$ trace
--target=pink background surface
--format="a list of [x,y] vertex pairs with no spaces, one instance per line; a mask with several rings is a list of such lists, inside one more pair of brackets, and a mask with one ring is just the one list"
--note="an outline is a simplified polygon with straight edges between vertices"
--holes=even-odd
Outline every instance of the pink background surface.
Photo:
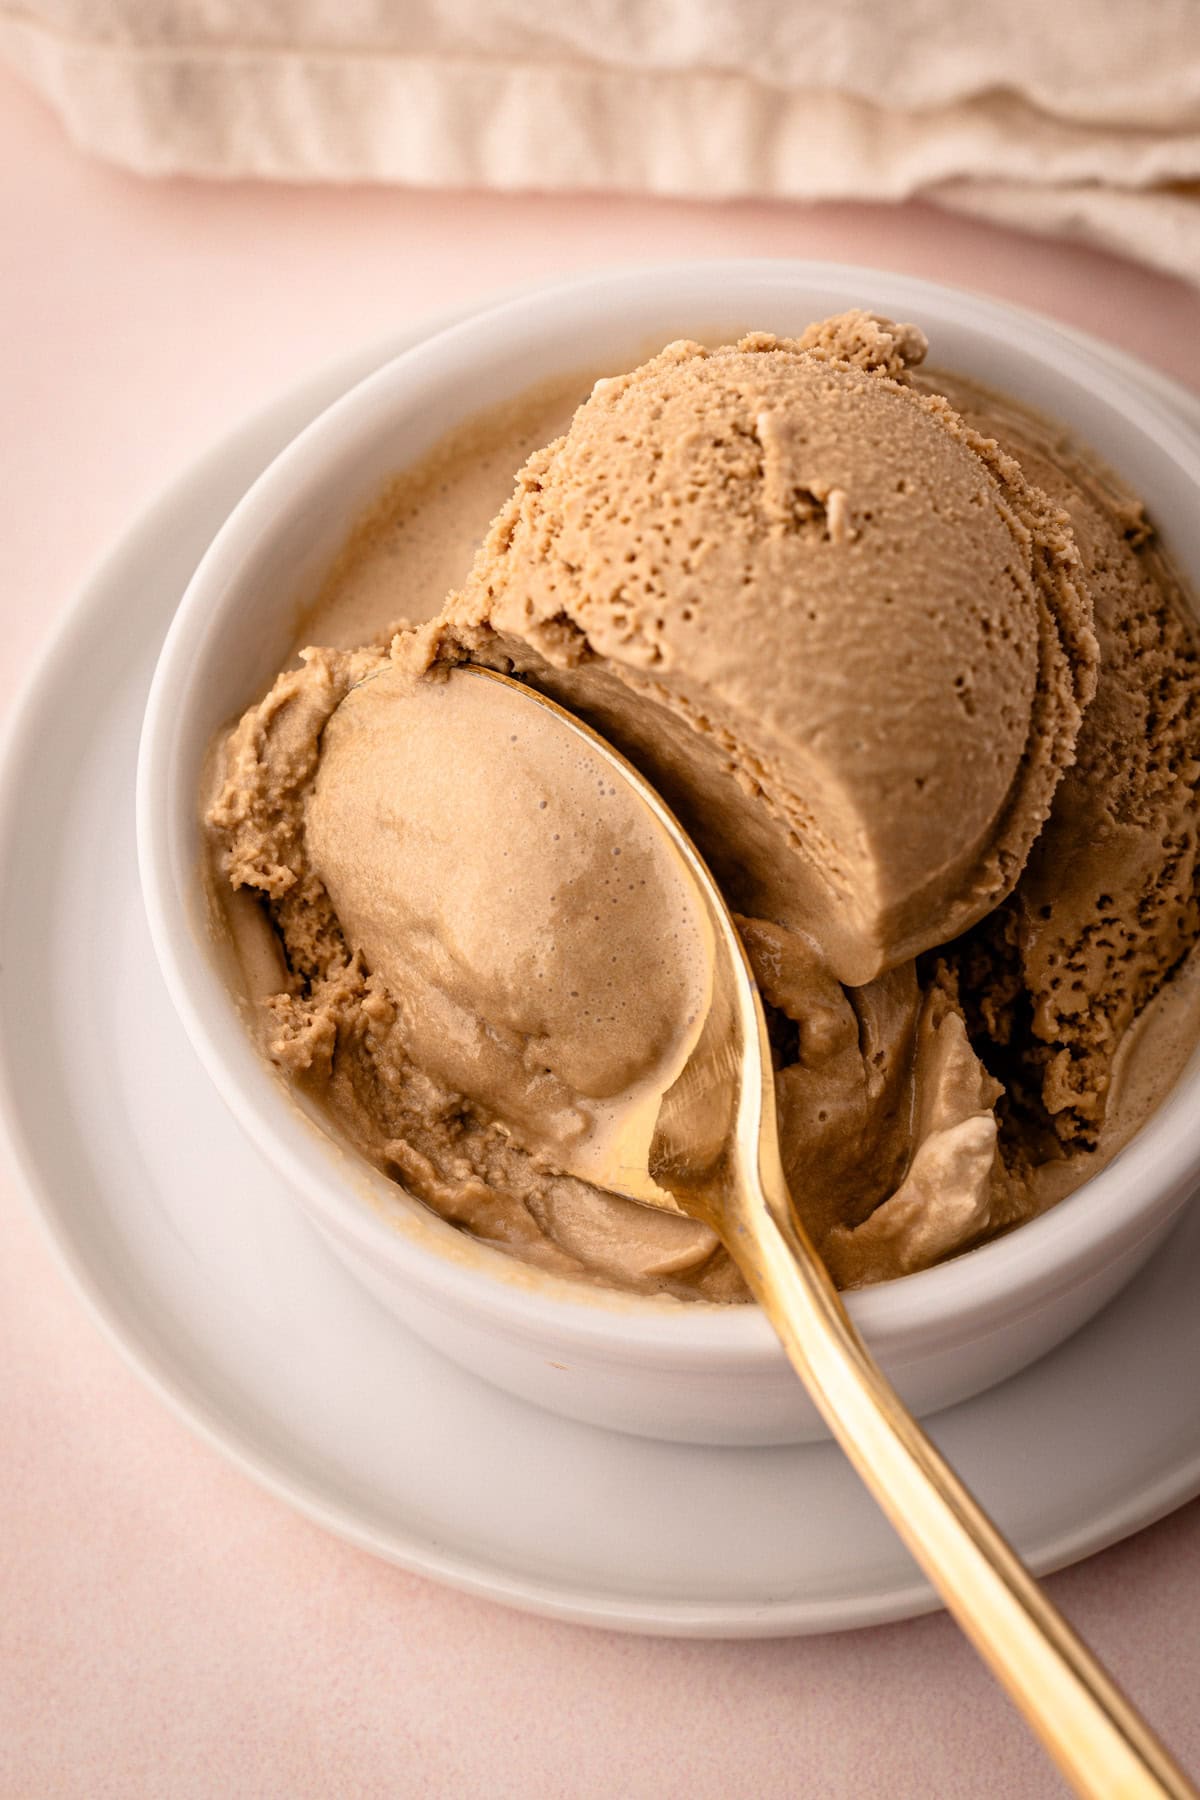
[[[0,1184],[0,1795],[12,1796],[737,1795],[1048,1795],[1062,1791],[1018,1721],[944,1617],[827,1638],[753,1644],[681,1643],[599,1634],[519,1616],[398,1572],[334,1541],[252,1486],[164,1411],[95,1331],[59,1275],[5,1172]],[[42,108],[0,75],[0,618],[5,646],[0,695],[6,702],[81,577],[152,489],[235,418],[326,358],[439,305],[599,265],[717,254],[806,255],[893,267],[1016,299],[1101,334],[1200,388],[1200,300],[1193,291],[1094,252],[996,230],[924,208],[734,206],[144,183],[80,161]],[[1049,1583],[1053,1595],[1191,1767],[1200,1765],[1200,1503]]]

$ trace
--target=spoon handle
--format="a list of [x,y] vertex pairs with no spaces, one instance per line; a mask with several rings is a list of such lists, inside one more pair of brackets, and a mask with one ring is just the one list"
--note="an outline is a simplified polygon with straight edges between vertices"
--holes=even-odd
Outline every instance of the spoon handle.
[[1196,1800],[1196,1790],[1043,1591],[904,1406],[865,1349],[825,1269],[794,1214],[781,1166],[764,1141],[758,1157],[746,1157],[727,1240],[741,1270],[836,1439],[958,1622],[1078,1792],[1095,1797],[1189,1796]]

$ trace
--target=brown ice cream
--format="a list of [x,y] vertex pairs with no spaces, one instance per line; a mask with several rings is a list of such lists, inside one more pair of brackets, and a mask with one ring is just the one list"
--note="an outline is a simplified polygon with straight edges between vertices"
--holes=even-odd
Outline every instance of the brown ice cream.
[[284,952],[264,1003],[271,1053],[370,1158],[451,1219],[545,1267],[683,1297],[742,1298],[738,1276],[704,1227],[627,1203],[558,1173],[554,1156],[686,1053],[690,975],[670,958],[637,958],[679,904],[658,858],[540,745],[498,746],[480,680],[444,676],[460,660],[516,671],[584,716],[644,768],[696,835],[738,914],[771,1016],[785,1162],[799,1206],[838,1279],[847,1286],[925,1265],[1018,1221],[1087,1176],[1129,1129],[1110,1087],[1131,1022],[1162,1010],[1161,991],[1196,939],[1194,792],[1200,731],[1195,634],[1174,578],[1129,497],[1038,421],[962,383],[911,375],[925,347],[919,333],[853,314],[791,342],[755,337],[714,352],[676,344],[631,375],[599,382],[562,437],[530,456],[460,587],[468,555],[529,441],[554,434],[565,397],[546,394],[460,438],[396,489],[345,554],[309,630],[327,644],[284,675],[228,738],[209,815],[217,886],[260,895],[267,921],[233,910]]
[[1095,1149],[1105,1124],[1114,1061],[1133,1022],[1183,964],[1200,933],[1200,881],[1197,870],[1197,783],[1200,778],[1200,646],[1193,609],[1141,506],[1108,471],[1003,399],[960,380],[947,385],[962,416],[1002,437],[1030,478],[1068,512],[1086,573],[1101,653],[1101,677],[1052,811],[1015,894],[953,948],[950,957],[976,1041],[1007,1089],[1002,1110],[1010,1159],[1026,1173],[1041,1162],[1043,1187],[1060,1189],[1065,1168],[1058,1152]]
[[939,400],[892,378],[924,350],[918,334],[857,317],[806,346],[759,337],[712,353],[682,342],[627,376],[598,383],[564,439],[532,458],[444,618],[412,646],[419,654],[504,658],[587,716],[645,767],[697,837],[734,906],[813,938],[837,978],[857,986],[975,922],[1009,890],[1047,813],[1094,685],[1095,645],[1068,522],[996,447]]
[[661,1099],[687,1061],[702,1026],[711,948],[699,901],[637,800],[578,741],[563,735],[543,709],[517,711],[500,684],[460,670],[452,680],[415,684],[389,664],[351,690],[328,721],[306,813],[306,843],[343,931],[398,1004],[406,1052],[421,1069],[481,1107],[533,1147],[578,1174],[601,1169],[604,1143],[636,1137],[648,1151]]

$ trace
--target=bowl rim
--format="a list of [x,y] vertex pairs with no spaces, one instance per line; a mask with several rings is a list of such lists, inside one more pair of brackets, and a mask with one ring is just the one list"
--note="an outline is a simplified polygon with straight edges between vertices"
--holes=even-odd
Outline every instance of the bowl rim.
[[[925,279],[864,267],[797,259],[711,259],[593,273],[530,290],[483,308],[385,362],[322,412],[279,453],[246,492],[209,546],[180,601],[156,665],[139,743],[136,805],[139,870],[152,941],[172,1002],[206,1071],[246,1134],[286,1178],[306,1210],[356,1249],[397,1269],[435,1304],[462,1306],[508,1329],[632,1357],[652,1351],[675,1360],[755,1363],[780,1357],[777,1339],[757,1308],[637,1296],[588,1286],[533,1270],[430,1215],[398,1228],[365,1200],[362,1179],[346,1179],[341,1146],[293,1105],[250,1037],[233,995],[200,941],[176,854],[172,820],[180,813],[179,740],[189,714],[181,703],[199,647],[227,616],[240,571],[296,498],[296,491],[381,427],[381,415],[455,378],[471,352],[495,362],[503,335],[521,337],[564,307],[646,306],[654,290],[675,283],[685,305],[705,283],[755,285],[761,304],[833,288],[866,295],[873,309],[935,319],[950,310],[956,330],[1002,342],[1010,352],[1086,388],[1181,468],[1200,498],[1200,451],[1159,396],[1103,361],[1087,342],[1032,311]],[[1200,1087],[1200,1066],[1192,1066],[1115,1160],[1064,1199],[1014,1232],[941,1264],[846,1296],[854,1322],[876,1346],[893,1341],[912,1352],[947,1328],[969,1324],[976,1333],[1009,1325],[1077,1283],[1079,1262],[1105,1267],[1154,1231],[1184,1200],[1200,1175],[1200,1138],[1189,1102]],[[358,1172],[396,1194],[395,1186],[355,1156]],[[256,1081],[240,1043],[262,1076]]]

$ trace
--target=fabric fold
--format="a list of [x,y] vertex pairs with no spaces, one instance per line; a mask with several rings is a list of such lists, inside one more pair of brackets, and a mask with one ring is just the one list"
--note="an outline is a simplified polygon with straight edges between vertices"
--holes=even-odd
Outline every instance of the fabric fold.
[[1200,27],[1189,4],[1165,0],[1135,21],[1111,0],[1089,0],[1049,23],[1031,0],[1008,0],[964,26],[953,0],[920,0],[905,11],[871,0],[831,12],[809,0],[701,0],[685,9],[624,0],[585,0],[550,20],[528,0],[515,0],[499,14],[484,0],[405,7],[402,27],[383,0],[287,0],[281,4],[202,0],[160,16],[136,0],[32,0],[20,10],[0,7],[0,51],[54,107],[79,148],[141,173],[557,191],[623,191],[683,197],[897,200],[917,196],[1013,225],[1079,236],[1193,279],[1200,275]]

